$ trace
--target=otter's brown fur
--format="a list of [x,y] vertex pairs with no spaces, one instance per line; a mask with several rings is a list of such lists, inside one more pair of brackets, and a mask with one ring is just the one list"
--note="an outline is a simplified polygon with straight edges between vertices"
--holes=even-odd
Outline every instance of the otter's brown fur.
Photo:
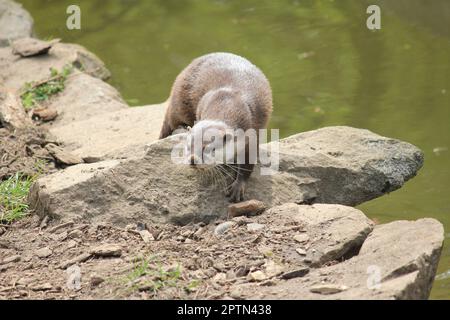
[[167,111],[160,135],[160,139],[168,136],[176,129],[181,126],[193,126],[195,121],[206,120],[222,120],[232,128],[246,130],[250,128],[257,129],[265,128],[272,112],[272,94],[269,82],[263,73],[254,65],[243,57],[228,53],[212,53],[200,57],[194,60],[178,75],[172,88]]
[[[171,135],[173,131],[182,126],[194,126],[195,122],[205,120],[222,121],[228,128],[245,130],[252,129],[258,130],[266,127],[272,111],[272,94],[269,82],[263,73],[254,65],[243,57],[228,53],[213,53],[196,58],[178,75],[172,88],[167,111],[160,135],[160,139]],[[228,195],[233,203],[243,200],[245,185],[253,170],[254,164],[247,162],[237,166],[237,173],[235,181],[230,185]],[[246,162],[248,158],[248,148],[246,148]]]

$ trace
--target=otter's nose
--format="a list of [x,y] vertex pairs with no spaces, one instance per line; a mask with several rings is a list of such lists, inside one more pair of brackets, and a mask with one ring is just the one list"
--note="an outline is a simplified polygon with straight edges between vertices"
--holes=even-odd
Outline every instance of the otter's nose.
[[193,165],[194,166],[200,163],[199,158],[194,155],[191,155],[190,160],[190,165]]

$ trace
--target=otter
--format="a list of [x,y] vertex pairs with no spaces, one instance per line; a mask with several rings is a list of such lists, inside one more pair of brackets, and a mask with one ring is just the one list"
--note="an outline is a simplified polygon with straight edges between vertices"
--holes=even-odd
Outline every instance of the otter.
[[[178,75],[171,90],[168,107],[160,134],[160,139],[167,137],[180,127],[189,128],[187,147],[191,153],[189,164],[196,167],[198,158],[202,159],[203,155],[198,153],[204,152],[205,144],[197,152],[191,148],[192,137],[199,136],[203,137],[204,133],[211,129],[223,137],[225,143],[229,139],[229,131],[240,129],[244,131],[251,129],[258,131],[266,127],[272,112],[272,94],[270,85],[268,80],[261,70],[245,58],[231,53],[211,53],[195,59]],[[254,169],[254,164],[248,161],[248,148],[246,147],[246,161],[237,165],[236,176],[228,189],[227,195],[231,202],[239,202],[243,200],[246,183]]]

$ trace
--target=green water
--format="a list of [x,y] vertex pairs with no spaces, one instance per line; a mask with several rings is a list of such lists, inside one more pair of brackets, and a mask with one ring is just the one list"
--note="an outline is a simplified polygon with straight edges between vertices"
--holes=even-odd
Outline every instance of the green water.
[[[425,164],[418,176],[409,182],[400,190],[360,206],[365,213],[381,222],[403,219],[436,218],[445,225],[446,241],[431,297],[435,299],[450,299],[450,144],[450,0],[421,1],[417,0],[353,1],[318,1],[306,0],[290,1],[260,0],[238,1],[200,1],[163,0],[145,1],[94,0],[76,1],[82,9],[82,30],[70,31],[65,28],[66,7],[74,1],[22,0],[35,19],[37,35],[43,38],[55,37],[84,45],[104,60],[113,75],[111,82],[133,106],[162,102],[167,98],[171,84],[179,71],[195,57],[212,51],[228,51],[247,57],[265,72],[272,84],[274,97],[274,112],[270,127],[280,128],[282,136],[330,125],[346,125],[370,129],[379,134],[401,139],[417,145],[425,152]],[[365,26],[367,4],[377,4],[381,6],[382,30],[370,31]]]

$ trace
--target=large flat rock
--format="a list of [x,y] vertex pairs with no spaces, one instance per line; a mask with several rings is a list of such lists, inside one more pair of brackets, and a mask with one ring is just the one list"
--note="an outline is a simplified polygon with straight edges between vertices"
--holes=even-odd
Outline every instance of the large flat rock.
[[[225,215],[229,203],[224,195],[222,182],[214,184],[207,178],[188,166],[174,163],[171,159],[171,151],[182,136],[182,134],[149,144],[145,155],[120,161],[112,167],[100,170],[80,165],[59,173],[57,177],[49,176],[39,179],[34,186],[30,198],[32,204],[44,198],[46,202],[37,207],[37,213],[43,216],[48,214],[61,219],[71,219],[111,221],[121,224],[143,220],[159,222],[173,222],[183,224],[193,221],[208,221]],[[280,170],[271,175],[261,175],[257,167],[250,180],[247,189],[247,198],[261,200],[270,207],[288,202],[299,203],[331,203],[355,205],[399,188],[404,182],[415,175],[422,165],[423,156],[420,150],[410,144],[376,135],[370,131],[346,127],[329,127],[281,139],[279,151]],[[75,182],[59,187],[58,179],[71,181],[72,177],[80,174],[89,168],[89,176],[81,183]]]
[[[167,105],[163,104],[142,107],[122,108],[121,102],[113,97],[107,101],[97,95],[98,102],[94,103],[94,111],[104,110],[95,115],[86,114],[92,104],[88,101],[76,101],[77,96],[75,92],[77,87],[73,86],[73,90],[69,87],[69,92],[58,98],[52,103],[61,110],[63,120],[59,120],[50,127],[50,133],[63,143],[65,147],[73,153],[83,158],[98,159],[125,158],[144,154],[144,146],[149,143],[158,139],[160,127],[164,117]],[[60,103],[61,100],[73,99],[71,104]],[[70,121],[69,117],[78,118],[78,121]],[[64,105],[70,105],[71,109],[67,110]],[[72,108],[79,108],[78,113]],[[91,99],[96,99],[91,95]]]
[[0,0],[0,47],[7,46],[9,45],[10,41],[21,38],[31,36],[33,31],[33,20],[29,13],[19,4],[13,1],[7,0]]
[[414,177],[423,164],[423,153],[416,146],[395,139],[379,136],[368,130],[339,126],[325,128],[297,134],[280,141],[280,169],[302,179],[315,179],[316,189],[319,190],[316,201],[326,203],[338,203],[353,206],[398,189],[408,180]]
[[109,77],[110,73],[99,58],[81,46],[76,44],[56,43],[52,47],[48,53],[31,57],[23,57],[13,54],[13,49],[9,47],[0,48],[0,84],[10,90],[18,91],[28,82],[38,82],[49,78],[50,74],[50,68],[54,68],[60,70],[67,65],[72,65],[81,70],[85,73],[101,79],[105,79]]
[[[15,127],[21,123],[23,118],[23,112],[18,113],[16,108],[11,108],[11,101],[20,101],[19,94],[22,87],[28,82],[38,82],[49,78],[51,67],[60,70],[67,64],[75,66],[74,70],[65,82],[65,89],[45,102],[46,107],[57,111],[58,115],[54,121],[45,125],[54,140],[58,141],[66,150],[89,161],[97,161],[101,159],[121,158],[142,155],[145,145],[157,139],[166,108],[165,104],[156,105],[149,108],[131,108],[126,104],[117,90],[102,80],[107,78],[110,74],[100,59],[79,45],[62,43],[53,43],[49,52],[44,54],[25,58],[13,54],[12,47],[0,48],[0,80],[2,84],[2,90],[0,100],[0,118],[2,122]],[[32,46],[34,42],[29,38],[25,38],[21,40],[21,46]],[[15,112],[17,116],[13,117]]]
[[421,219],[416,221],[397,221],[375,227],[371,234],[365,240],[358,254],[349,259],[331,266],[312,269],[305,277],[281,281],[276,281],[270,286],[262,286],[258,284],[236,284],[229,290],[242,299],[427,299],[431,289],[443,244],[444,232],[442,224],[433,219]]
[[[96,116],[103,115],[107,118],[112,113],[116,111],[128,109],[128,105],[123,101],[117,90],[102,80],[81,72],[76,72],[74,75],[67,79],[64,91],[48,100],[48,107],[58,111],[58,116],[49,127],[51,133],[53,128],[60,128],[79,121],[84,121]],[[57,139],[64,141],[64,136],[55,135]],[[97,119],[98,123],[103,119]]]

